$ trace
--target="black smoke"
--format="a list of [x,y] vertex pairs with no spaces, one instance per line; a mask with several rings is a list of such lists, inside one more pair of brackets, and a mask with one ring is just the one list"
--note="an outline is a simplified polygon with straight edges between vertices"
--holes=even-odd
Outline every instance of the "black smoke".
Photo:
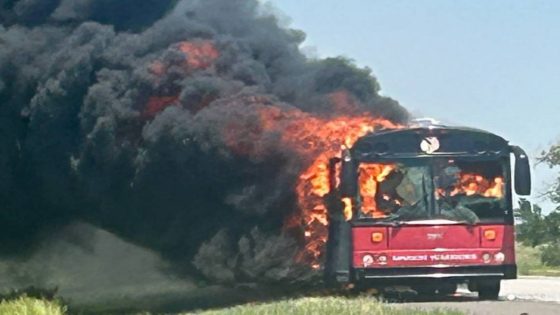
[[[298,173],[310,162],[281,144],[278,132],[266,132],[259,125],[259,110],[271,108],[286,111],[296,110],[324,117],[342,114],[329,97],[331,93],[345,91],[359,111],[401,122],[409,115],[396,101],[379,95],[379,85],[368,69],[360,69],[344,58],[309,59],[298,49],[306,36],[300,31],[282,27],[275,16],[255,0],[0,0],[0,241],[4,255],[22,255],[29,251],[41,236],[77,220],[89,222],[137,244],[156,250],[185,272],[217,282],[254,281],[274,281],[297,278],[305,274],[293,260],[299,245],[298,237],[282,230],[286,218],[296,210],[294,191]],[[180,49],[183,42],[214,46],[220,55],[207,66],[195,66],[198,57]]]
[[0,18],[2,18],[2,24],[9,26],[14,25],[19,25],[28,27],[41,26],[48,24],[61,26],[66,25],[76,26],[85,21],[89,21],[112,25],[116,30],[137,30],[148,27],[159,19],[172,8],[177,0],[122,0],[118,1],[110,0],[0,0]]

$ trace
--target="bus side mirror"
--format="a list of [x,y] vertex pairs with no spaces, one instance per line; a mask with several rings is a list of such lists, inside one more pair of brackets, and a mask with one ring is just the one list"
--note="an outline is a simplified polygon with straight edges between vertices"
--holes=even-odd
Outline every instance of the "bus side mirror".
[[511,149],[515,156],[515,165],[514,172],[515,182],[514,184],[516,193],[519,195],[530,195],[531,191],[531,174],[528,156],[523,149],[517,146],[512,146]]
[[357,169],[348,149],[343,151],[340,178],[340,186],[339,190],[342,198],[352,198],[356,197],[358,191],[357,176]]

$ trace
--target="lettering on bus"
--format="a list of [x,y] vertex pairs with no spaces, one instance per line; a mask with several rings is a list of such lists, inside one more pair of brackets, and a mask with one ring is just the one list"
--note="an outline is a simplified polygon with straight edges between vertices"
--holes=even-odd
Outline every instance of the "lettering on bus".
[[428,259],[428,255],[395,255],[391,257],[393,261],[427,261]]
[[392,261],[408,261],[406,262],[413,261],[432,261],[436,262],[447,261],[470,261],[477,260],[478,256],[475,254],[433,254],[429,255],[394,255],[391,257]]
[[473,260],[477,260],[477,255],[475,254],[432,254],[434,255],[430,255],[430,260],[433,261],[460,261]]

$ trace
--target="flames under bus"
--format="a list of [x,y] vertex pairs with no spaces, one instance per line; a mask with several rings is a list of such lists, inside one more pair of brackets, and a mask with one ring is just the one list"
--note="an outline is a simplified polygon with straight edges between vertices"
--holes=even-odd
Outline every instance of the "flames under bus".
[[360,287],[380,287],[390,285],[408,285],[422,293],[450,294],[455,291],[458,283],[467,283],[471,291],[477,291],[481,299],[497,299],[499,292],[501,279],[516,279],[516,271],[510,161],[512,154],[515,158],[515,188],[518,195],[530,194],[530,170],[527,156],[520,147],[511,146],[503,138],[480,130],[429,125],[422,127],[384,131],[368,135],[357,141],[353,148],[344,152],[342,159],[331,159],[331,200],[329,204],[329,239],[327,247],[326,279],[332,283],[351,283]]

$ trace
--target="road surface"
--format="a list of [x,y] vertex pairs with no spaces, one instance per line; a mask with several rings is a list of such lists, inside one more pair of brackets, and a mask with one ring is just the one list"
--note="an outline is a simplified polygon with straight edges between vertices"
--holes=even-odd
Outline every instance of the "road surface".
[[482,315],[491,314],[502,314],[506,315],[519,314],[535,315],[548,314],[553,315],[560,314],[560,277],[520,277],[519,279],[503,281],[499,301],[478,301],[476,294],[471,293],[464,287],[459,288],[455,296],[446,298],[438,301],[432,300],[425,301],[413,300],[396,304],[396,307],[417,308],[423,309],[448,308],[459,310],[469,314],[478,314]]

